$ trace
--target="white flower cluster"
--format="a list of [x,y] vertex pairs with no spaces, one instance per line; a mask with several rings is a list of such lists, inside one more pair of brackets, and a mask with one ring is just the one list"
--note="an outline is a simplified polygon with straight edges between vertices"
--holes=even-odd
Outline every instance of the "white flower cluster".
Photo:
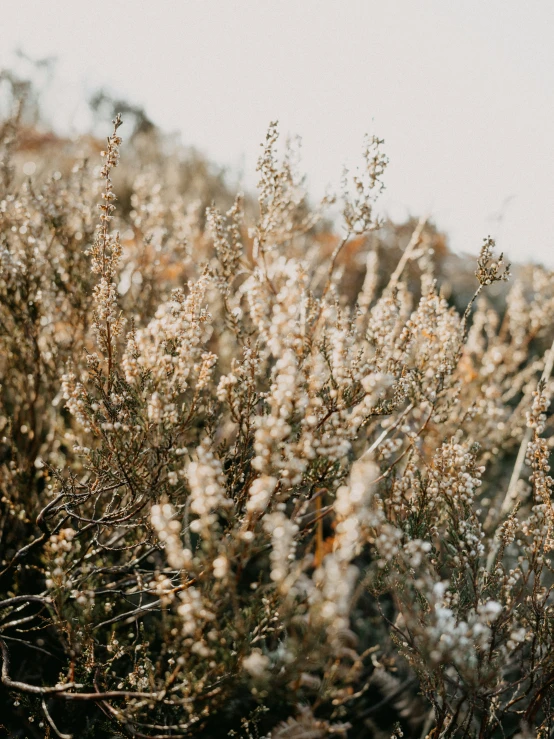
[[491,636],[491,627],[501,615],[503,608],[501,604],[494,600],[489,600],[478,605],[477,609],[469,611],[465,620],[460,619],[452,608],[451,594],[446,593],[447,584],[440,582],[435,585],[434,590],[435,601],[433,614],[434,620],[427,627],[425,636],[431,648],[430,657],[435,662],[445,662],[456,666],[460,671],[475,670],[479,662],[481,653],[488,648]]
[[542,508],[534,511],[538,518],[543,517],[544,523],[534,526],[534,538],[543,541],[543,545],[547,551],[554,549],[554,508],[551,497],[554,486],[554,480],[550,475],[550,450],[548,441],[539,435],[544,433],[546,422],[546,412],[550,403],[544,387],[540,387],[534,394],[533,406],[528,417],[528,426],[534,430],[533,438],[526,447],[526,462],[532,469],[530,480],[533,485],[536,502],[535,509]]
[[332,555],[340,561],[349,562],[358,554],[362,541],[362,526],[375,525],[380,521],[379,509],[372,503],[372,483],[378,476],[378,469],[372,461],[361,459],[352,465],[348,484],[341,486],[337,489],[334,507],[337,516],[336,535],[334,550]]
[[336,557],[329,555],[324,558],[322,565],[314,572],[313,579],[315,589],[310,592],[310,601],[312,613],[316,619],[321,618],[328,626],[328,631],[331,637],[348,628],[350,622],[349,618],[352,595],[360,572],[356,566],[342,562]]
[[278,510],[272,513],[266,514],[263,519],[263,528],[271,537],[272,545],[272,549],[270,557],[271,565],[270,578],[275,582],[287,589],[286,583],[287,582],[291,564],[295,559],[295,552],[297,543],[296,536],[300,528],[288,518],[284,512]]
[[190,511],[198,516],[191,524],[191,530],[201,534],[209,538],[211,528],[217,523],[217,513],[227,510],[233,506],[233,502],[225,493],[225,479],[220,461],[216,457],[212,449],[210,440],[206,437],[196,451],[197,461],[191,462],[185,470],[190,488]]
[[81,607],[88,610],[93,608],[95,604],[95,593],[92,589],[83,587],[88,569],[86,564],[76,569],[72,566],[76,556],[81,549],[80,542],[75,539],[76,531],[68,526],[50,537],[48,541],[48,551],[54,560],[50,563],[50,568],[46,572],[46,588],[51,589],[60,589],[69,593],[71,597]]
[[270,659],[262,653],[261,649],[255,647],[242,661],[243,668],[254,678],[260,678],[264,676],[270,663]]
[[75,374],[70,372],[62,375],[62,391],[63,397],[66,401],[66,406],[69,411],[76,419],[86,432],[91,430],[90,420],[85,400],[85,392],[82,383],[76,381]]
[[112,324],[117,320],[118,311],[117,298],[117,292],[115,284],[111,283],[103,276],[94,288],[93,294],[96,305],[96,315],[97,323],[95,327],[97,334],[103,328],[99,325],[106,322]]
[[550,399],[545,389],[533,392],[533,402],[531,410],[527,415],[527,423],[528,427],[534,429],[537,435],[541,435],[544,431],[547,419],[546,412],[550,404]]
[[151,513],[151,521],[152,525],[156,531],[159,539],[164,545],[165,554],[168,562],[173,569],[181,570],[187,567],[192,562],[192,553],[183,547],[180,536],[181,528],[181,524],[176,518],[176,512],[173,506],[169,502],[152,506]]
[[307,461],[301,451],[300,444],[293,440],[289,440],[293,430],[291,425],[293,413],[302,411],[307,404],[307,398],[302,389],[303,384],[296,357],[292,350],[287,349],[276,362],[272,385],[267,400],[270,410],[269,414],[257,417],[254,447],[256,455],[251,464],[254,468],[265,473],[274,473],[287,486],[298,484],[307,465]]
[[433,469],[430,477],[431,483],[427,489],[434,500],[433,507],[438,521],[448,521],[456,530],[452,535],[454,544],[457,550],[457,562],[466,565],[471,561],[484,555],[485,549],[485,533],[472,505],[476,491],[481,485],[481,477],[486,468],[475,465],[475,454],[466,446],[453,440],[442,445],[435,455]]
[[188,296],[180,289],[173,291],[172,299],[159,307],[154,318],[147,326],[129,335],[127,349],[122,359],[122,363],[128,383],[136,382],[141,375],[148,372],[152,382],[163,391],[169,402],[172,396],[184,392],[188,387],[192,378],[202,374],[202,383],[205,385],[214,360],[213,356],[206,353],[203,347],[211,332],[211,317],[202,304],[208,284],[207,276],[203,276],[195,283],[190,285]]
[[277,486],[278,482],[277,478],[266,475],[262,475],[253,481],[249,489],[249,497],[246,506],[246,510],[251,513],[258,512],[262,512],[266,509],[271,498]]
[[316,569],[312,578],[316,588],[309,593],[314,615],[327,622],[330,634],[334,635],[348,627],[351,597],[358,577],[358,568],[351,563],[360,550],[363,539],[363,528],[369,525],[374,526],[382,519],[378,507],[374,505],[372,483],[377,476],[377,469],[373,462],[366,460],[358,460],[352,467],[348,484],[338,488],[335,503],[335,511],[337,516],[336,535],[332,552],[325,556],[321,566]]
[[204,603],[201,591],[192,585],[179,593],[179,598],[181,602],[177,610],[183,622],[182,630],[184,635],[189,636],[195,634],[197,631],[202,630],[205,624],[214,620],[215,615]]

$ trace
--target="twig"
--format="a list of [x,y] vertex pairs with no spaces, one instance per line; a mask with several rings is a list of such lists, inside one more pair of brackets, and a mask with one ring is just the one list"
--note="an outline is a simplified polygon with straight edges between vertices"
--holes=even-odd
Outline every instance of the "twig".
[[55,724],[52,718],[47,709],[46,701],[42,697],[42,705],[43,711],[48,722],[50,726],[56,735],[61,739],[73,739],[73,734],[65,734],[60,731]]
[[388,287],[389,289],[395,286],[398,282],[407,263],[411,257],[414,250],[419,245],[424,228],[430,215],[425,215],[421,217],[399,262],[389,281]]

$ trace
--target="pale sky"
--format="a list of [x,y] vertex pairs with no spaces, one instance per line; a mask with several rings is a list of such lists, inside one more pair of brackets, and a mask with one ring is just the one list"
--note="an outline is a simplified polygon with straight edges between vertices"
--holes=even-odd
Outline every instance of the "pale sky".
[[101,86],[144,106],[152,119],[165,130],[181,132],[183,143],[198,147],[217,163],[244,170],[245,185],[256,183],[255,164],[269,120],[279,119],[281,131],[303,137],[303,164],[311,193],[320,195],[328,183],[338,188],[343,164],[356,163],[365,131],[382,136],[390,161],[381,210],[399,218],[429,212],[457,250],[476,252],[484,236],[491,233],[511,259],[543,261],[554,267],[554,6],[552,0],[166,0],[53,0],[3,0],[0,33],[0,65],[10,64],[17,46],[33,57],[58,56],[57,77],[43,100],[56,124],[70,130],[83,126],[83,100]]

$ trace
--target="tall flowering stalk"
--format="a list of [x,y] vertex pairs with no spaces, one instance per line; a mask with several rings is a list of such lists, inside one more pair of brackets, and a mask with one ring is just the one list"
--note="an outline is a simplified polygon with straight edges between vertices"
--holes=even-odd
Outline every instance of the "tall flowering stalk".
[[100,277],[93,290],[93,302],[94,310],[93,325],[99,347],[107,360],[108,393],[112,384],[112,375],[117,336],[121,333],[123,322],[117,303],[117,286],[115,280],[121,255],[121,246],[119,232],[111,233],[110,224],[113,219],[115,195],[111,178],[111,172],[119,163],[119,150],[122,140],[117,132],[123,121],[119,113],[113,121],[114,127],[113,132],[107,139],[107,148],[100,154],[105,160],[100,172],[104,185],[99,205],[100,218],[94,242],[89,251],[91,259],[91,271]]

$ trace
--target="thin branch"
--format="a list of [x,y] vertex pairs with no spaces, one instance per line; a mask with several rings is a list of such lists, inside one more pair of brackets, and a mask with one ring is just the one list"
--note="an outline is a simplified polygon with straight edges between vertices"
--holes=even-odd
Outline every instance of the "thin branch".
[[399,262],[389,281],[388,287],[389,289],[395,286],[398,282],[408,261],[410,260],[414,251],[420,243],[422,234],[429,217],[429,215],[423,215],[420,219]]
[[44,714],[50,726],[56,735],[61,739],[73,739],[73,734],[65,734],[60,731],[55,724],[51,716],[48,711],[47,704],[46,706],[46,702],[43,697],[41,702]]

